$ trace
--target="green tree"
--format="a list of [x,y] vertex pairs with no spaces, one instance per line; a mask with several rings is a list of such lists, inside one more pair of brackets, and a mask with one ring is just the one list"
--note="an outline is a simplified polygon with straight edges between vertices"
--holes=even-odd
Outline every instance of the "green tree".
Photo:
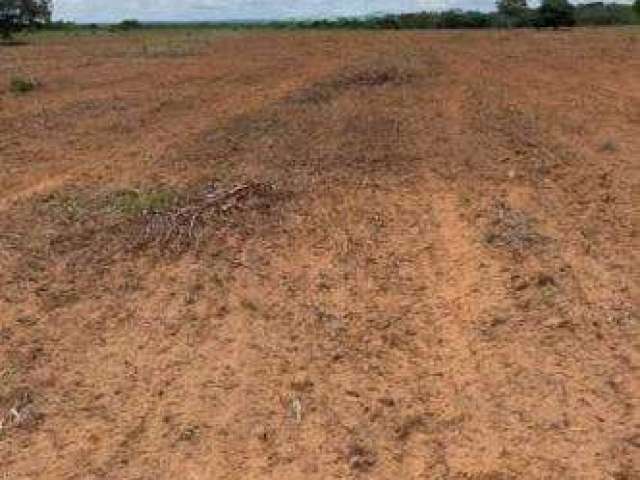
[[518,27],[527,25],[529,17],[529,11],[526,0],[498,0],[496,3],[498,13],[508,27]]
[[633,5],[633,9],[636,15],[640,18],[640,0],[635,0],[634,4]]
[[558,28],[562,26],[571,26],[575,25],[574,6],[569,3],[568,0],[543,0],[537,12],[536,26],[543,27],[549,27]]
[[499,13],[504,15],[509,16],[517,17],[522,15],[527,9],[527,4],[526,0],[499,0],[496,2],[496,6]]
[[25,28],[49,22],[51,18],[52,0],[0,0],[0,36],[5,39],[11,38],[13,32],[17,32]]

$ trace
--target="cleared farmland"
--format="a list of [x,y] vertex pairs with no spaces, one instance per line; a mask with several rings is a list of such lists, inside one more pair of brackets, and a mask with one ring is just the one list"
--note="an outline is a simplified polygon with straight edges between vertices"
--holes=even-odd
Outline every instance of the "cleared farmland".
[[[636,29],[580,29],[556,32],[147,32],[110,36],[36,37],[29,45],[0,49],[0,478],[129,479],[307,479],[348,478],[401,479],[634,479],[640,477],[640,240],[640,31]],[[34,83],[30,92],[10,88],[17,77]]]

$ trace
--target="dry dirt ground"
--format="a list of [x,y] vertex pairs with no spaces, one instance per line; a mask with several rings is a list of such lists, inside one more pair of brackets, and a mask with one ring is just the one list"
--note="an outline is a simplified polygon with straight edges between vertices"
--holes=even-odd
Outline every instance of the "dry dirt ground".
[[[0,479],[11,479],[418,479],[485,480],[530,479],[640,479],[640,209],[640,30],[577,30],[554,32],[438,32],[286,33],[178,32],[35,38],[28,46],[0,48]],[[18,75],[36,80],[36,90],[22,94],[10,91],[10,79]]]

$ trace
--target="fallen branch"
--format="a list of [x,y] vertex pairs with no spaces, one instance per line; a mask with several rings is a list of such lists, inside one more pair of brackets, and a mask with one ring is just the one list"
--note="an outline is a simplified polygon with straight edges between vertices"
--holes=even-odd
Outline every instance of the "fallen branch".
[[226,213],[241,206],[242,202],[246,200],[253,195],[263,195],[273,190],[273,186],[254,182],[250,182],[236,186],[226,191],[217,191],[209,192],[195,204],[188,205],[173,211],[165,212],[153,212],[145,215],[145,225],[143,235],[143,243],[150,242],[160,244],[172,243],[179,248],[196,240],[198,231],[204,223],[204,216],[219,213]]

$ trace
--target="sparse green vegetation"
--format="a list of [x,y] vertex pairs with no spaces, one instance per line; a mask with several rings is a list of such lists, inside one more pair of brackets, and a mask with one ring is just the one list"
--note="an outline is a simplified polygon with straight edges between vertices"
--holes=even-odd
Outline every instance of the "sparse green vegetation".
[[50,220],[52,220],[57,223],[61,222],[66,224],[70,224],[78,222],[84,219],[89,215],[96,210],[95,200],[79,192],[63,190],[49,193],[34,203],[34,211],[46,216]]
[[600,149],[602,152],[611,153],[617,152],[619,148],[617,144],[617,143],[610,139],[606,141],[601,145]]
[[142,53],[144,56],[155,57],[179,57],[196,55],[200,50],[200,46],[205,44],[193,42],[193,39],[185,42],[183,41],[148,42],[146,42],[142,48]]
[[241,300],[240,305],[245,309],[252,312],[256,312],[259,310],[258,305],[251,300],[246,298]]
[[53,203],[56,207],[56,211],[63,214],[71,220],[77,220],[81,218],[87,211],[87,205],[83,203],[79,197],[62,197],[60,198],[54,199]]
[[201,434],[201,428],[197,425],[186,425],[180,433],[178,439],[183,442],[192,442],[196,440]]
[[127,215],[139,215],[145,213],[158,213],[166,211],[176,204],[177,196],[175,193],[168,190],[152,190],[148,191],[132,190],[125,190],[115,194],[111,204],[112,210]]
[[15,77],[11,78],[9,87],[10,91],[14,93],[21,94],[28,93],[36,88],[36,83],[34,80],[23,77]]

